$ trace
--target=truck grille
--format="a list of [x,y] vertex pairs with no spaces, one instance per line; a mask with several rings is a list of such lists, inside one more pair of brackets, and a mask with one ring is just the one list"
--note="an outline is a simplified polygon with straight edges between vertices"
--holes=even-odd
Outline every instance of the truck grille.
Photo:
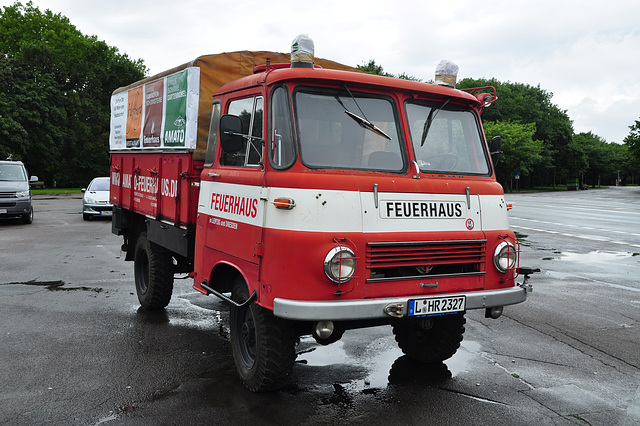
[[486,240],[470,240],[466,241],[397,242],[369,243],[367,248],[366,265],[370,272],[368,282],[398,279],[407,279],[428,277],[445,276],[475,275],[484,274],[484,266],[486,255]]

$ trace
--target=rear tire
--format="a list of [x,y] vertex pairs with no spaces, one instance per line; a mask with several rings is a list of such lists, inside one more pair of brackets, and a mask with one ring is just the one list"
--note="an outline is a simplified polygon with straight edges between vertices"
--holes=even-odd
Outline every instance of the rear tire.
[[[236,368],[241,379],[247,388],[254,392],[260,392],[278,389],[290,383],[293,364],[295,360],[295,335],[292,323],[274,316],[272,312],[254,303],[242,308],[231,306],[230,315],[231,341]],[[249,291],[242,277],[237,277],[234,283],[232,294],[233,301],[241,303],[249,299]]]
[[420,362],[427,363],[441,362],[453,356],[459,347],[465,330],[464,325],[466,322],[463,312],[459,314],[433,317],[433,326],[426,330],[420,326],[418,322],[412,321],[405,321],[399,322],[393,325],[393,332],[398,345],[406,355]]
[[169,303],[171,298],[173,286],[173,260],[170,252],[153,243],[148,241],[146,233],[141,233],[137,240],[134,255],[134,272],[136,289],[139,301],[142,307],[149,310],[164,309]]

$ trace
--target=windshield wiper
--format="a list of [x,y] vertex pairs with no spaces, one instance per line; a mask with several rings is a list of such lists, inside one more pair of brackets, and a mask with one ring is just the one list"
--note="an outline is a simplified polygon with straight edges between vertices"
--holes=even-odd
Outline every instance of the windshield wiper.
[[364,118],[359,116],[352,112],[348,110],[344,104],[336,94],[335,98],[340,104],[343,108],[345,113],[355,121],[362,127],[371,131],[389,140],[393,139],[388,135],[381,129],[367,119],[364,113],[353,95],[347,86],[345,84],[345,88],[364,117]]
[[447,105],[451,98],[447,98],[444,102],[440,107],[431,109],[427,118],[424,125],[421,140],[420,146],[423,146],[427,136],[432,123],[439,111]]
[[389,136],[382,130],[372,123],[366,119],[359,116],[346,109],[345,108],[345,113],[353,119],[362,127],[370,130],[380,136],[384,137],[389,140],[392,138]]

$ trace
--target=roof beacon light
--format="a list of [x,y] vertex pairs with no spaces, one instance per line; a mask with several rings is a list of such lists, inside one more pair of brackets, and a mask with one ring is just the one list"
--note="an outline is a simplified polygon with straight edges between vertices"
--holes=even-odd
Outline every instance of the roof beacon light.
[[306,34],[299,34],[293,41],[291,47],[291,68],[314,68],[314,41]]
[[458,65],[451,61],[447,60],[443,60],[436,66],[435,77],[435,83],[455,88],[457,76],[459,69]]

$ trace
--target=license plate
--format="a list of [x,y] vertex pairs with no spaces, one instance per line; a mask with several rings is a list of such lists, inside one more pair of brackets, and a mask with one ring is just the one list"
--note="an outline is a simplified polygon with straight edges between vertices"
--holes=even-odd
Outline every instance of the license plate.
[[419,299],[409,300],[408,309],[408,316],[428,316],[459,312],[465,310],[466,302],[466,296],[455,296],[453,297],[438,297]]
[[106,216],[112,216],[112,211],[101,211],[100,214]]
[[9,211],[7,209],[0,209],[0,214],[5,214]]

